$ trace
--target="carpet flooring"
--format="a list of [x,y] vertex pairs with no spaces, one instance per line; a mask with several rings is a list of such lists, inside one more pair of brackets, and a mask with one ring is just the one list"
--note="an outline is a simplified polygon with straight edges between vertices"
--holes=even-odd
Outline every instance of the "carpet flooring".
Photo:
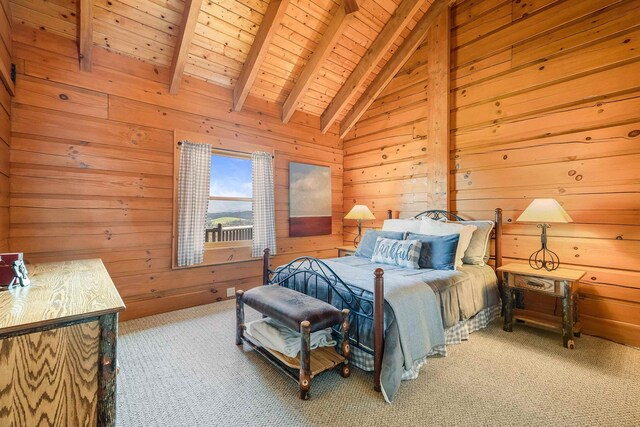
[[[345,380],[332,370],[314,379],[311,386],[311,401],[297,400],[297,385],[252,351],[234,346],[235,311],[233,300],[121,323],[118,352],[121,371],[118,377],[118,426],[348,426],[352,425],[387,426],[640,426],[640,351],[601,339],[582,335],[574,352],[561,347],[561,335],[517,324],[511,334],[502,331],[499,319],[486,328],[473,334],[468,342],[448,347],[448,358],[430,358],[418,379],[404,382],[393,404],[388,404],[372,388],[372,374],[353,369],[351,377]],[[247,320],[258,317],[247,308]]]

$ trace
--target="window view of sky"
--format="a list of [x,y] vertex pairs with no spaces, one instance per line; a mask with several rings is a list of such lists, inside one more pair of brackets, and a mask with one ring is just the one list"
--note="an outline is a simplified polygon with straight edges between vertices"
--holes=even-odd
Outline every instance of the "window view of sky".
[[[211,161],[210,197],[252,197],[252,175],[251,160],[217,155],[213,155]],[[209,213],[219,212],[245,210],[251,210],[251,203],[247,202],[227,201],[211,201],[209,204]]]

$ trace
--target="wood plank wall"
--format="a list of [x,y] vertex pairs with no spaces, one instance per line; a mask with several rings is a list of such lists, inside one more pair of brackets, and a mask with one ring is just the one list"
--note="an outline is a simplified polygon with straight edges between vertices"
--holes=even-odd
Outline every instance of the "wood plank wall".
[[1,64],[0,69],[4,75],[0,81],[0,252],[4,252],[8,251],[9,222],[9,184],[10,168],[9,164],[10,150],[10,126],[11,96],[3,80],[10,79],[10,75],[6,74],[11,68],[11,50],[12,46],[10,33],[11,25],[9,6],[8,0],[0,0],[0,60]]
[[[420,46],[344,139],[344,207],[346,212],[355,204],[366,204],[376,216],[376,221],[363,221],[363,227],[381,227],[389,209],[401,212],[405,218],[430,208],[447,209],[447,189],[448,153],[446,146],[447,116],[442,120],[428,112],[432,109],[447,111],[447,50],[438,49],[444,57],[439,61],[426,62],[430,44],[435,46],[448,35],[447,15],[443,13],[429,30],[424,44]],[[350,244],[357,233],[355,221],[346,220],[344,228],[344,244]],[[434,132],[430,136],[428,130],[439,126],[441,123],[445,134]]]
[[[231,91],[192,78],[184,79],[178,96],[168,95],[168,70],[94,47],[92,73],[79,72],[75,44],[70,40],[13,22],[14,59],[19,70],[13,106],[11,165],[11,213],[10,248],[25,252],[31,262],[101,257],[127,305],[124,319],[226,299],[226,288],[247,289],[260,283],[261,261],[238,262],[180,270],[171,270],[172,184],[174,129],[199,133],[217,145],[240,146],[249,142],[275,151],[278,255],[273,264],[283,263],[303,253],[321,257],[336,256],[335,246],[342,244],[342,144],[335,129],[323,136],[319,131],[319,118],[298,113],[287,126],[281,123],[281,111],[272,104],[250,97],[242,113],[231,112]],[[326,165],[332,167],[333,211],[333,235],[310,238],[288,238],[288,164],[290,160]]]
[[[549,246],[557,252],[565,266],[588,271],[580,289],[580,307],[586,332],[636,346],[640,344],[640,172],[637,166],[640,156],[640,0],[469,0],[458,3],[452,12],[452,25],[450,202],[453,211],[470,218],[491,218],[494,207],[504,208],[504,261],[524,262],[539,245],[539,228],[514,222],[534,197],[556,197],[576,222],[550,227]],[[389,88],[345,140],[345,210],[356,200],[376,207],[376,213],[398,208],[405,217],[428,206],[429,155],[412,114],[429,94],[423,70],[429,56],[425,53],[409,62]],[[558,314],[561,306],[552,299],[528,295],[529,308]],[[345,240],[351,240],[351,227],[345,227]],[[404,94],[393,97],[390,92],[403,90]],[[374,177],[381,181],[374,183],[363,182]],[[371,129],[365,137],[362,130]]]
[[[540,245],[538,228],[534,225],[516,224],[515,220],[534,197],[555,197],[575,220],[572,224],[551,226],[548,246],[557,252],[565,266],[588,271],[580,289],[580,305],[585,332],[640,346],[640,173],[637,166],[640,155],[640,1],[636,0],[555,0],[478,1],[467,0],[454,10],[452,38],[452,208],[471,217],[489,217],[494,206],[503,207],[505,220],[503,253],[507,262],[525,260]],[[562,309],[554,300],[529,295],[529,307],[556,314]]]

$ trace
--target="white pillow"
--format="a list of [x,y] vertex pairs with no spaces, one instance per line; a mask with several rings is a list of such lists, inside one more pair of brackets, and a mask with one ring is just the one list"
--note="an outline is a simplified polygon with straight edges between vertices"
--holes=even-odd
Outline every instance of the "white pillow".
[[463,263],[462,259],[471,241],[474,231],[478,228],[474,225],[464,225],[453,223],[437,221],[427,218],[423,218],[421,221],[420,234],[432,235],[439,236],[455,234],[459,234],[460,236],[456,252],[456,256],[455,265],[456,269],[464,264]]
[[410,219],[388,219],[384,221],[382,231],[408,232],[415,233],[420,233],[420,230],[422,221],[412,218]]

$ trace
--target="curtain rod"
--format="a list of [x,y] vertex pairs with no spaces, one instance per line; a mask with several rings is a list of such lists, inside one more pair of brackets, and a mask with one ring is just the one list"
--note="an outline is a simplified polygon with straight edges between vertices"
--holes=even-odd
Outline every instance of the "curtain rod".
[[[241,154],[247,155],[251,155],[253,153],[237,150],[228,149],[220,148],[215,148],[215,147],[211,149],[214,151],[222,151]],[[182,145],[183,141],[178,141],[177,143],[179,147],[180,146]],[[276,157],[272,154],[271,158],[275,158]]]

